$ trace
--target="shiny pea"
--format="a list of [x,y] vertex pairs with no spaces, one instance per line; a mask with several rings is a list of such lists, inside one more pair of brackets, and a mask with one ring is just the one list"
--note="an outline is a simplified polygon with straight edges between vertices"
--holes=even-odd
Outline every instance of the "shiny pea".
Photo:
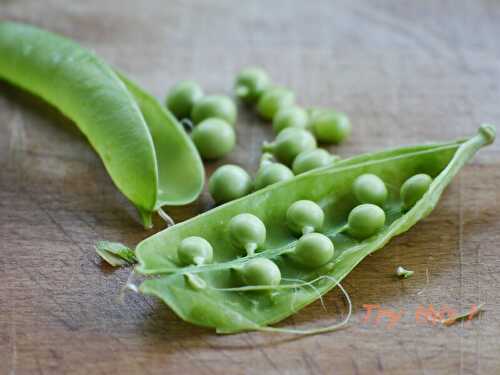
[[317,268],[329,262],[333,258],[334,252],[334,246],[331,240],[325,235],[318,233],[310,233],[302,236],[297,242],[295,249],[290,255],[293,260],[303,266],[310,268]]
[[283,181],[285,181],[293,178],[294,176],[293,172],[289,168],[283,164],[271,161],[272,155],[268,154],[264,154],[261,161],[260,167],[257,173],[255,178],[254,185],[255,190],[258,190],[270,185]]
[[217,204],[224,203],[244,196],[251,192],[252,188],[252,180],[248,173],[242,168],[236,165],[228,164],[220,167],[213,173],[208,182],[208,188],[212,197]]
[[280,161],[287,165],[291,165],[293,162],[296,156],[303,152],[312,150],[318,147],[315,138],[309,131],[298,128],[287,128],[280,132],[274,142],[265,142],[262,147],[262,151],[271,153]]
[[266,228],[264,224],[257,216],[247,213],[242,213],[232,218],[229,223],[229,234],[233,243],[237,248],[245,250],[249,256],[250,255],[254,254],[256,249],[263,245],[266,239]]
[[234,148],[236,141],[235,131],[232,126],[223,120],[215,118],[209,118],[197,125],[192,132],[192,139],[202,158],[207,159],[214,159],[219,158],[229,153]]
[[216,118],[221,119],[232,125],[236,122],[237,110],[235,105],[232,99],[226,96],[218,95],[212,95],[210,96],[206,96],[197,101],[192,108],[191,117],[192,121],[197,124],[209,118]]
[[403,202],[403,209],[409,209],[415,205],[417,201],[421,199],[423,195],[427,192],[432,182],[431,176],[424,174],[417,174],[407,179],[400,189],[400,196]]
[[322,228],[324,220],[324,213],[321,207],[315,202],[308,200],[300,200],[293,203],[288,209],[286,215],[287,224],[291,231],[300,235],[318,231]]
[[273,87],[264,91],[259,100],[257,106],[257,110],[260,115],[265,119],[272,120],[277,112],[281,109],[293,105],[295,99],[295,95],[289,90],[284,88],[278,87]]
[[187,80],[178,83],[167,93],[166,104],[167,108],[179,119],[189,118],[194,104],[203,97],[203,92],[200,86],[196,82]]
[[213,249],[211,245],[208,241],[201,237],[196,236],[192,236],[186,238],[182,240],[178,248],[178,253],[177,253],[179,261],[183,266],[194,265],[200,265],[204,264],[211,263],[213,259]]
[[335,144],[341,143],[343,141],[350,135],[351,129],[350,121],[345,114],[332,111],[318,111],[312,115],[310,122],[311,129],[317,140],[322,143]]
[[242,267],[238,270],[245,284],[251,286],[276,286],[280,284],[281,280],[281,273],[279,268],[273,261],[266,258],[255,258],[244,263]]
[[348,215],[348,233],[354,237],[359,239],[363,239],[372,236],[381,230],[385,223],[385,212],[379,207],[373,204],[367,203],[355,207]]
[[234,91],[236,96],[241,100],[247,103],[254,103],[259,99],[264,91],[269,87],[270,81],[268,74],[262,69],[254,67],[250,67],[242,70],[238,75],[236,79]]
[[329,165],[339,159],[339,157],[330,153],[324,149],[319,148],[313,150],[305,151],[298,154],[294,161],[292,165],[292,169],[295,174],[298,175],[307,171]]
[[307,112],[303,109],[299,107],[293,106],[280,108],[274,117],[272,126],[275,133],[280,133],[283,129],[292,127],[299,128],[306,128],[308,124],[308,116]]
[[364,174],[357,177],[353,184],[353,189],[355,196],[359,203],[371,203],[380,206],[384,204],[388,196],[388,192],[384,182],[376,174]]

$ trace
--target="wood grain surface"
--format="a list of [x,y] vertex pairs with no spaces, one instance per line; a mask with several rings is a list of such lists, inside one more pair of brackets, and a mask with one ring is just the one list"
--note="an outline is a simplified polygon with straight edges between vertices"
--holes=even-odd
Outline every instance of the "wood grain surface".
[[[112,270],[96,256],[93,245],[100,239],[117,240],[133,246],[164,226],[157,217],[154,231],[142,230],[132,205],[115,189],[101,162],[74,125],[42,101],[0,81],[0,374],[9,374],[381,374],[500,374],[500,142],[480,152],[453,182],[433,214],[358,266],[343,283],[354,302],[354,313],[348,328],[334,333],[304,338],[268,333],[248,333],[224,336],[182,322],[161,301],[128,292],[121,301],[120,292],[130,270]],[[278,83],[294,89],[301,104],[333,107],[348,112],[353,124],[353,138],[333,151],[344,156],[407,144],[450,139],[471,135],[481,122],[500,123],[500,2],[494,0],[346,1],[131,1],[0,0],[0,18],[28,22],[75,39],[130,75],[160,99],[178,79],[195,79],[210,93],[230,93],[235,73],[246,65],[262,65]],[[216,166],[230,161],[255,172],[262,140],[271,138],[270,126],[242,107],[238,123],[238,148],[225,160],[207,165],[208,176]],[[335,290],[326,297],[327,312],[316,302],[279,326],[306,327],[324,325],[342,319],[347,309],[341,294]],[[487,310],[472,321],[445,327],[415,319],[419,309],[450,307],[461,312],[483,301]],[[180,222],[211,207],[207,193],[189,207],[167,209]],[[402,312],[401,319],[393,324],[375,313],[367,320],[367,304],[377,304],[386,312]],[[394,269],[401,264],[416,272],[409,280],[395,280]]]

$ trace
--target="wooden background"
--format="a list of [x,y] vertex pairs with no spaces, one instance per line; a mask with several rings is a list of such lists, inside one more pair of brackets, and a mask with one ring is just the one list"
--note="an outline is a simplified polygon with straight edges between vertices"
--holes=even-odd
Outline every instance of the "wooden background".
[[[357,267],[344,283],[354,302],[354,314],[348,328],[335,333],[299,339],[279,334],[252,333],[224,336],[182,322],[160,301],[129,293],[121,304],[118,295],[129,270],[111,270],[95,254],[93,246],[100,239],[118,240],[132,246],[155,232],[142,230],[132,207],[114,187],[97,156],[73,125],[43,102],[2,82],[0,88],[0,374],[199,374],[224,373],[245,374],[287,373],[336,374],[492,374],[500,372],[500,189],[500,142],[484,150],[459,174],[432,215]],[[130,1],[0,0],[0,18],[26,21],[75,39],[127,73],[160,98],[178,79],[195,79],[210,93],[230,93],[235,73],[245,65],[263,65],[277,82],[294,89],[301,104],[333,107],[349,113],[354,128],[352,139],[332,151],[344,156],[406,144],[452,139],[473,134],[481,121],[500,124],[500,1],[421,0],[387,1]],[[261,141],[271,137],[270,127],[248,111],[241,110],[238,123],[238,148],[222,163],[233,162],[255,172]],[[414,321],[418,306],[468,310],[473,303],[485,302],[487,311],[473,321],[446,328]],[[282,324],[296,326],[325,325],[342,318],[347,309],[339,291],[333,291],[326,299],[329,311],[325,312],[317,302]],[[385,319],[376,325],[373,317],[365,324],[365,304],[380,304],[382,309],[404,312],[402,319],[391,329]],[[205,193],[195,205],[168,210],[179,222],[210,207],[210,199]],[[417,271],[411,279],[400,281],[392,275],[399,264]],[[157,218],[155,230],[163,229]],[[216,165],[206,165],[209,174]]]

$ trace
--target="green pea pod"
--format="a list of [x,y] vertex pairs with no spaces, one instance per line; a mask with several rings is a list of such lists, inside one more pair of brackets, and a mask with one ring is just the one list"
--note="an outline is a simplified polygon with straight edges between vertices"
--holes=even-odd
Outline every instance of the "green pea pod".
[[0,78],[40,96],[74,121],[101,158],[114,183],[139,210],[143,224],[147,227],[151,227],[151,214],[164,205],[183,205],[195,200],[203,188],[204,174],[203,165],[194,146],[178,121],[152,97],[126,78],[116,72],[92,53],[70,40],[28,25],[11,22],[0,22]]
[[[408,147],[359,156],[339,161],[335,164],[307,172],[290,180],[273,185],[221,206],[156,234],[140,243],[135,251],[139,264],[136,269],[142,274],[158,276],[143,282],[139,289],[144,293],[159,296],[183,319],[194,324],[215,328],[219,333],[231,333],[247,330],[277,330],[267,326],[291,315],[334,287],[360,262],[368,255],[381,248],[393,237],[404,232],[432,211],[445,188],[460,169],[481,147],[493,142],[496,128],[484,124],[477,134],[469,139],[439,144]],[[311,200],[319,204],[326,216],[321,232],[331,239],[335,247],[335,254],[330,262],[315,269],[300,266],[288,254],[294,249],[297,239],[287,226],[286,213],[291,204],[302,199]],[[354,180],[363,173],[373,173],[383,179],[388,188],[388,197],[382,208],[386,215],[385,225],[377,234],[362,240],[351,237],[345,228],[349,211],[358,204],[352,188]],[[299,280],[304,287],[287,287],[286,283],[276,287],[269,287],[272,293],[248,292],[248,287],[241,287],[234,271],[248,260],[258,257],[270,258],[279,266],[283,280]],[[233,246],[226,228],[231,218],[242,213],[248,213],[258,216],[266,226],[268,233],[266,241],[255,254],[243,257],[241,251]],[[201,236],[212,244],[214,251],[212,264],[197,266],[179,267],[176,253],[180,240],[190,236]],[[403,208],[399,193],[401,185],[410,177],[419,173],[426,173],[434,178],[425,194],[408,210]],[[204,288],[193,288],[187,274],[203,282]]]

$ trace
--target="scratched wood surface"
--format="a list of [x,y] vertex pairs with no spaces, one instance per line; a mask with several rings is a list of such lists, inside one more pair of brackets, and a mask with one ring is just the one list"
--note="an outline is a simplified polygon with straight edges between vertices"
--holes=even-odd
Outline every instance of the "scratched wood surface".
[[[248,333],[223,337],[183,322],[158,300],[128,293],[121,303],[119,295],[129,270],[114,270],[100,262],[92,246],[100,239],[118,240],[132,246],[163,227],[157,218],[154,232],[142,230],[132,207],[113,186],[99,159],[72,123],[38,99],[2,82],[0,86],[0,374],[159,374],[174,373],[197,374],[223,373],[244,374],[290,373],[333,374],[492,374],[500,372],[500,247],[500,143],[482,151],[457,177],[432,215],[359,265],[343,283],[354,302],[354,313],[349,327],[339,332],[300,339],[278,334]],[[405,144],[451,139],[473,134],[481,121],[500,122],[500,3],[496,1],[284,1],[88,1],[82,2],[22,0],[0,1],[0,18],[25,21],[71,37],[131,75],[159,98],[178,80],[189,78],[199,81],[209,93],[230,93],[233,77],[242,66],[253,64],[265,66],[276,82],[293,88],[301,104],[334,107],[349,113],[354,130],[351,140],[332,150],[344,156]],[[271,137],[270,128],[247,110],[241,109],[238,124],[238,147],[227,159],[206,166],[208,175],[217,164],[233,162],[255,172],[261,141]],[[338,290],[325,297],[327,312],[317,302],[282,324],[298,326],[325,325],[343,317],[347,308]],[[483,301],[487,311],[471,322],[444,327],[416,321],[415,314],[422,308],[466,310]],[[211,207],[207,194],[188,207],[168,210],[179,222]],[[387,318],[367,317],[367,304],[402,316],[390,328]],[[401,282],[392,275],[399,264],[416,271],[412,278]]]

